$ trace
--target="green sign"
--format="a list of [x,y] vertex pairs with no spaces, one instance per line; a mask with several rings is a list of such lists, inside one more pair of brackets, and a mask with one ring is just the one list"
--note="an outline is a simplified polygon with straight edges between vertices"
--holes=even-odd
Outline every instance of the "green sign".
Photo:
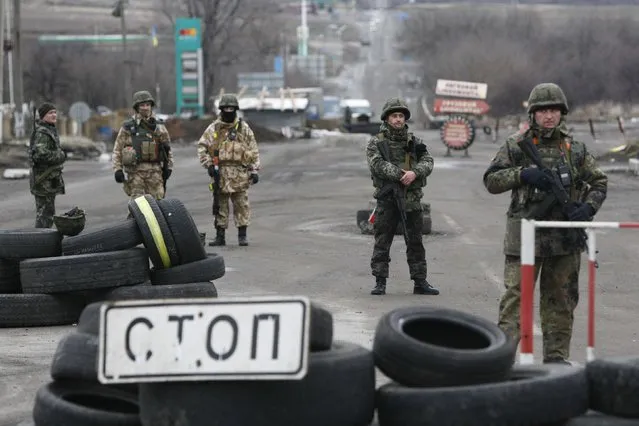
[[204,109],[203,64],[201,42],[202,38],[201,29],[201,20],[197,18],[177,18],[175,28],[176,92],[177,107],[176,110],[177,114],[187,113],[189,112],[196,115],[203,115]]

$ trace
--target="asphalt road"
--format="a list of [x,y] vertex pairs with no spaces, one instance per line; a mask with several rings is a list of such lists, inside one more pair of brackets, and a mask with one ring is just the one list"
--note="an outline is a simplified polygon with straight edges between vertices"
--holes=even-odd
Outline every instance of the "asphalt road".
[[[478,140],[471,148],[471,158],[465,158],[456,152],[452,158],[443,157],[445,150],[436,132],[421,132],[435,156],[435,169],[426,191],[426,200],[432,204],[433,234],[425,237],[430,281],[442,291],[440,296],[414,296],[408,275],[403,238],[397,238],[392,249],[391,276],[386,297],[375,297],[368,294],[374,282],[369,265],[373,237],[359,234],[354,213],[367,207],[372,188],[364,159],[365,136],[334,137],[261,146],[263,168],[260,183],[250,191],[254,218],[249,230],[250,247],[239,247],[233,229],[227,235],[228,246],[216,251],[224,255],[227,267],[226,275],[216,283],[221,297],[243,295],[306,295],[328,307],[335,314],[335,338],[349,340],[370,347],[379,316],[396,307],[421,304],[454,308],[495,320],[502,283],[501,273],[503,261],[501,250],[508,195],[492,196],[483,188],[481,177],[497,146],[486,140]],[[635,324],[639,307],[635,278],[639,273],[635,257],[639,244],[633,231],[606,230],[599,237],[599,260],[597,302],[597,346],[599,355],[635,354],[639,349]],[[14,425],[29,416],[36,390],[49,380],[49,365],[58,342],[73,326],[0,330],[0,425]],[[70,162],[66,169],[67,195],[59,197],[58,208],[61,212],[77,204],[88,211],[88,229],[118,220],[126,215],[126,199],[119,185],[114,182],[109,163],[87,162]],[[175,148],[176,169],[168,185],[169,196],[177,197],[185,203],[201,229],[212,236],[211,200],[205,171],[198,166],[193,147]],[[0,181],[0,228],[31,227],[33,222],[33,200],[29,194],[27,181]],[[639,181],[617,174],[610,174],[610,196],[597,220],[639,220],[636,197]],[[572,358],[580,362],[585,361],[586,315],[586,272],[582,271],[581,301],[576,316]],[[540,353],[540,335],[535,336],[536,354]]]

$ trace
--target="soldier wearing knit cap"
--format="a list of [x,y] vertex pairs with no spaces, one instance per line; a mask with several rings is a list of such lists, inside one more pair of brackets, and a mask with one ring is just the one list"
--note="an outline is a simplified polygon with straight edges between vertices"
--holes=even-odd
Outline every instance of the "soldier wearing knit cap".
[[56,195],[65,193],[65,184],[62,176],[63,166],[66,159],[66,154],[62,149],[56,127],[57,113],[55,105],[45,102],[38,109],[39,118],[36,123],[34,130],[31,136],[29,154],[31,166],[30,181],[30,191],[35,196],[36,212],[35,228],[51,228],[53,224],[53,217],[55,213],[55,199]]

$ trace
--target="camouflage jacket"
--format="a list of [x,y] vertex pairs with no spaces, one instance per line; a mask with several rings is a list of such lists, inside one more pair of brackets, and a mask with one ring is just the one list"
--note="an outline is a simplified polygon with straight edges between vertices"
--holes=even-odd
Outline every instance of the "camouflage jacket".
[[197,153],[201,166],[206,169],[212,165],[216,149],[218,153],[218,162],[220,170],[220,192],[225,193],[230,193],[246,191],[250,187],[249,174],[251,170],[259,171],[260,163],[258,146],[253,132],[248,124],[243,120],[237,119],[232,123],[227,123],[217,119],[207,127],[197,144]]
[[[533,214],[541,201],[549,195],[521,182],[520,173],[523,169],[533,166],[532,162],[516,143],[528,137],[528,132],[523,135],[519,134],[511,135],[500,148],[483,177],[484,185],[490,193],[495,194],[511,191],[511,200],[507,215],[506,233],[504,241],[504,254],[519,256],[521,240],[520,231],[522,218],[533,219]],[[553,140],[541,139],[537,145],[544,165],[549,168],[553,168],[562,163],[570,166],[572,181],[569,191],[572,200],[587,202],[597,213],[607,196],[607,177],[597,165],[596,161],[582,142],[572,140],[565,132],[561,138]],[[574,229],[558,228],[541,228],[536,231],[535,256],[564,255],[581,251],[577,233]],[[537,220],[565,220],[560,207],[557,205],[543,217]]]
[[[406,188],[406,211],[418,211],[422,210],[421,201],[423,194],[422,188],[426,186],[428,177],[432,172],[434,165],[434,160],[423,141],[410,133],[404,140],[394,140],[389,136],[383,125],[381,133],[370,138],[366,151],[366,157],[375,189],[373,196],[377,199],[382,187],[389,182],[399,182],[403,174],[402,170],[406,170],[405,165],[408,144],[418,148],[412,150],[408,169],[416,173],[416,179]],[[385,161],[380,150],[380,144],[384,141],[388,144],[390,153],[390,161]],[[387,200],[393,199],[391,195]]]
[[62,148],[57,131],[56,126],[41,121],[37,121],[36,128],[31,137],[29,154],[32,168],[30,176],[30,190],[33,195],[43,196],[61,194],[65,194],[65,184],[62,176],[63,166],[66,159],[66,155]]
[[[137,171],[156,171],[161,174],[162,166],[162,162],[145,162],[139,161],[136,166],[123,166],[122,161],[122,154],[124,149],[128,147],[133,149],[133,141],[131,132],[135,130],[140,126],[142,118],[140,114],[135,114],[131,119],[122,124],[115,141],[112,156],[112,161],[113,171],[124,170],[128,173],[133,173]],[[161,123],[157,123],[155,130],[147,132],[152,136],[153,141],[170,146],[170,136],[165,126]],[[174,159],[172,150],[168,150],[168,169],[172,170],[174,165]],[[153,113],[151,117],[156,117]]]

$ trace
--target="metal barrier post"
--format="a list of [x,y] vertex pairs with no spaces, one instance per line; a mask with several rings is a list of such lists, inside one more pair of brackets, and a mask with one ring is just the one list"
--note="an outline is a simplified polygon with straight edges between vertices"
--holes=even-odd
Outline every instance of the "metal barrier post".
[[535,276],[535,223],[531,220],[522,219],[521,224],[521,241],[520,258],[521,262],[520,271],[521,275],[520,296],[520,364],[525,365],[529,365],[534,363],[533,347],[533,329],[534,315],[533,308]]
[[588,245],[588,326],[587,341],[586,356],[587,362],[594,360],[595,356],[594,352],[595,344],[595,293],[596,271],[596,239],[594,229],[587,229]]

